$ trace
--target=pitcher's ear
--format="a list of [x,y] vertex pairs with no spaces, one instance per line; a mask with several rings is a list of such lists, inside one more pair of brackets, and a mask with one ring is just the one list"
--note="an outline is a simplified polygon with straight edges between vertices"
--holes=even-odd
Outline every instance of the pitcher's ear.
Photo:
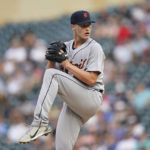
[[71,24],[72,31],[73,30],[75,29],[75,25],[73,24]]

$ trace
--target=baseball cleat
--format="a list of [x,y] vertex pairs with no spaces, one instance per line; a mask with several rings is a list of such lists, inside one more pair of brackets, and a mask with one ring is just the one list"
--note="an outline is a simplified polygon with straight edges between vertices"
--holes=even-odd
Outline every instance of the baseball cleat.
[[31,142],[35,140],[39,137],[45,135],[47,135],[52,132],[51,128],[48,126],[41,126],[39,127],[31,126],[25,134],[26,135],[23,135],[19,141],[20,144],[23,144]]

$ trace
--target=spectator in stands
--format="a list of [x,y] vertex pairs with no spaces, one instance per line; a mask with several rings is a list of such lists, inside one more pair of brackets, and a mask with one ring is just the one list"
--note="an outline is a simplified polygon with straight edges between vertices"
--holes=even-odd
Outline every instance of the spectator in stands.
[[8,77],[6,81],[7,85],[6,87],[7,89],[7,93],[11,95],[16,95],[20,94],[24,91],[23,86],[24,88],[25,79],[25,75],[23,71],[23,70],[20,69],[22,68],[16,68],[15,72],[9,76]]
[[136,109],[141,109],[148,105],[150,105],[150,89],[146,87],[143,83],[139,83],[136,88],[136,92],[134,98],[134,105]]
[[20,35],[17,33],[13,35],[9,45],[9,48],[6,50],[5,55],[5,60],[8,60],[13,62],[20,63],[25,61],[27,57],[27,54],[25,49],[22,45],[22,43]]
[[113,135],[114,134],[108,133],[107,133],[105,137],[105,141],[107,148],[107,150],[116,150],[116,144],[117,144],[116,140]]
[[0,101],[6,94],[5,90],[6,92],[6,84],[4,80],[4,76],[3,69],[4,71],[3,62],[4,61],[0,61]]
[[96,22],[95,27],[94,33],[93,34],[94,38],[98,39],[101,38],[101,39],[106,38],[116,38],[118,32],[119,26],[118,26],[116,18],[118,16],[116,14],[112,15],[111,15],[105,18],[106,19],[104,23],[100,18],[100,20]]
[[7,126],[4,120],[4,117],[1,111],[0,113],[0,138],[4,138],[6,136],[7,132]]
[[22,135],[27,131],[27,127],[25,125],[25,119],[22,113],[19,109],[16,108],[11,110],[13,111],[10,113],[10,127],[9,127],[7,135],[8,139],[11,143],[14,143],[18,141],[21,136]]
[[140,137],[139,142],[137,144],[137,150],[149,150],[150,148],[150,139],[147,134],[148,133],[144,132],[143,133]]
[[128,20],[124,20],[126,19],[122,20],[122,24],[120,26],[118,30],[118,33],[116,37],[116,42],[119,44],[125,43],[126,41],[130,39],[131,35],[131,30],[126,24],[128,23],[125,23],[129,21]]
[[30,30],[28,30],[24,33],[23,40],[24,46],[26,49],[28,54],[28,58],[29,60],[41,63],[42,62],[45,60],[45,56],[46,44],[44,40],[40,39],[38,39],[36,35]]
[[45,143],[42,150],[55,150],[55,145],[54,136],[52,135],[48,135],[46,138]]
[[[143,22],[149,18],[146,17],[148,17],[144,9],[144,6],[142,9],[142,4],[140,5],[136,5],[136,7],[134,7],[131,11],[131,16],[132,16],[134,20],[141,22]],[[146,4],[146,3],[145,2],[145,4]]]
[[134,35],[134,39],[132,41],[132,48],[134,55],[137,55],[135,56],[139,57],[143,56],[146,51],[148,50],[149,52],[150,48],[150,45],[149,40],[144,37],[141,33],[140,34],[138,30],[137,33]]
[[137,142],[137,140],[132,137],[131,132],[129,126],[124,137],[122,140],[120,140],[116,146],[116,149],[114,150],[136,150]]
[[118,63],[125,64],[130,63],[132,61],[133,57],[133,53],[130,46],[130,43],[126,42],[123,41],[127,39],[123,39],[119,45],[118,45],[114,48],[114,52],[113,53],[114,57]]

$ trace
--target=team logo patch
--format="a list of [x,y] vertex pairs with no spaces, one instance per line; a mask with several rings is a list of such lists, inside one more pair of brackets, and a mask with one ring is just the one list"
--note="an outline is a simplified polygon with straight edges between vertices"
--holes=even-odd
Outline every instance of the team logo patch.
[[85,13],[83,14],[84,18],[87,18],[87,16],[88,18],[87,13]]

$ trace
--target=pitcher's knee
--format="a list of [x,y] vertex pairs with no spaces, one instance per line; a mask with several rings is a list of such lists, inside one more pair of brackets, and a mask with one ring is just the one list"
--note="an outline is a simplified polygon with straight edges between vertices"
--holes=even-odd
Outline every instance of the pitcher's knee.
[[45,74],[50,76],[51,74],[51,76],[57,73],[57,69],[51,68],[49,70],[48,68],[45,72]]
[[43,81],[49,83],[49,82],[53,77],[56,73],[56,69],[47,69],[44,74],[44,78]]

